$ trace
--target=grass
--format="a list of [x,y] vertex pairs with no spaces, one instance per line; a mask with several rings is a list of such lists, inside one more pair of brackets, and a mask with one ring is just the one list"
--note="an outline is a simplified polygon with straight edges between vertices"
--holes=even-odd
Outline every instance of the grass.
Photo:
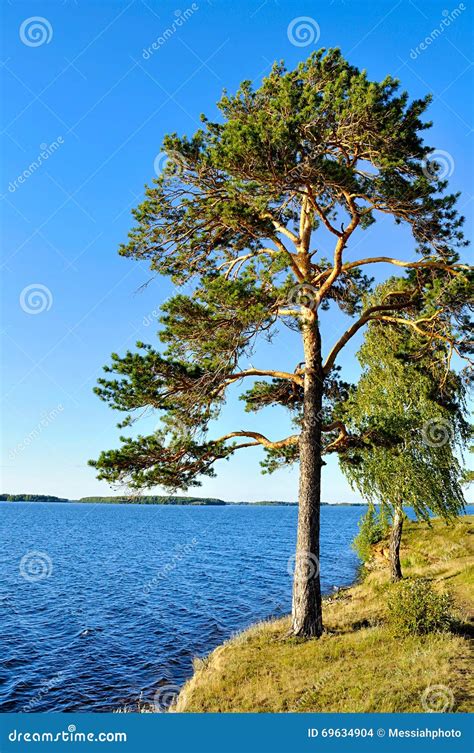
[[429,578],[436,589],[449,590],[454,600],[457,627],[452,632],[396,638],[387,623],[385,606],[389,589],[394,588],[389,581],[384,546],[378,545],[376,558],[365,578],[353,588],[342,590],[324,602],[325,634],[318,640],[302,640],[289,637],[289,617],[258,624],[219,647],[203,660],[196,661],[194,675],[184,687],[173,710],[182,712],[426,712],[426,695],[432,686],[443,686],[441,692],[447,699],[448,710],[461,712],[473,709],[473,694],[469,692],[468,681],[470,663],[469,636],[473,628],[469,588],[472,590],[474,562],[473,550],[474,516],[465,516],[449,527],[440,520],[434,520],[430,529],[426,523],[410,523],[405,526],[401,554],[404,576],[423,576]]

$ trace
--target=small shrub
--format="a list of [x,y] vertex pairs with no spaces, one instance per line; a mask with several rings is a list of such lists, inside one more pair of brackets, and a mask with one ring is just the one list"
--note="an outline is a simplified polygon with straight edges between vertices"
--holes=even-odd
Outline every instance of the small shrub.
[[388,600],[388,615],[389,623],[395,634],[400,636],[413,635],[421,635],[436,632],[446,631],[450,629],[452,622],[452,596],[447,593],[437,593],[427,579],[422,578],[404,580],[395,586]]
[[388,528],[388,523],[385,511],[383,509],[378,513],[373,505],[370,505],[366,513],[360,520],[358,525],[359,529],[358,533],[354,539],[352,546],[363,563],[367,562],[371,558],[373,545],[385,538]]

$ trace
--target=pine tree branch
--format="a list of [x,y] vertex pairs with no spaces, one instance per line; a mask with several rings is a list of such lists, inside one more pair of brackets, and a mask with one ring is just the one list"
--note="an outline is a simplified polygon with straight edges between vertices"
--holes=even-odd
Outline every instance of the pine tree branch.
[[348,240],[360,222],[360,216],[354,201],[349,195],[344,194],[351,214],[351,220],[348,226],[339,237],[335,247],[333,267],[328,276],[317,293],[316,300],[318,306],[335,281],[340,275],[342,267],[342,258],[344,249]]
[[400,317],[382,316],[374,317],[375,320],[399,324],[410,327],[416,331],[419,334],[429,339],[438,339],[453,346],[458,354],[460,354],[456,347],[456,342],[454,338],[439,333],[432,330],[424,330],[418,324],[432,322],[439,317],[443,310],[438,310],[433,316],[414,320],[407,319]]
[[[257,446],[261,445],[268,449],[276,450],[293,445],[298,444],[300,435],[293,435],[281,440],[274,442],[270,441],[261,433],[249,431],[238,431],[236,432],[231,432],[214,441],[218,443],[237,437],[247,437],[252,438],[256,441],[242,443],[232,448],[232,451],[253,446]],[[350,435],[344,423],[340,420],[335,420],[329,424],[323,425],[321,430],[326,433],[339,430],[338,437],[325,447],[322,450],[325,454],[338,451],[349,439]]]
[[287,237],[297,246],[300,240],[300,238],[288,228],[277,220],[275,218],[270,212],[266,212],[261,216],[266,219],[270,219],[275,229],[280,233]]
[[277,311],[277,315],[280,316],[284,316],[301,317],[301,310],[291,309],[278,309]]
[[[237,274],[240,270],[240,266],[248,260],[252,258],[256,258],[260,255],[268,255],[273,256],[279,253],[278,249],[264,248],[263,249],[259,249],[248,254],[243,255],[231,260],[227,260],[217,267],[217,271],[221,271],[226,267],[228,267],[224,275],[225,279],[228,279],[232,271],[236,265],[240,264]],[[285,252],[289,253],[287,250],[285,247]]]
[[255,439],[255,442],[251,443],[246,443],[235,448],[236,449],[249,446],[261,445],[269,449],[275,449],[299,443],[299,435],[293,435],[281,440],[274,442],[271,441],[259,432],[247,431],[238,431],[234,432],[231,432],[214,441],[219,443],[235,437],[247,437]]
[[[458,264],[449,265],[433,261],[405,262],[392,257],[379,256],[381,257],[375,257],[363,259],[342,265],[340,271],[345,272],[361,266],[373,263],[389,263],[400,267],[409,268],[430,268],[443,270],[453,275],[462,274],[456,270],[469,270],[472,268],[468,265]],[[316,284],[320,282],[330,274],[332,270],[331,269],[321,272],[311,283]]]
[[323,448],[322,452],[326,454],[332,452],[337,451],[342,444],[349,438],[349,434],[345,425],[341,420],[335,420],[329,424],[323,425],[322,430],[324,432],[330,432],[339,429],[339,434],[337,438],[327,446]]
[[[291,445],[298,444],[300,435],[292,435],[282,440],[272,442],[259,432],[247,431],[239,431],[235,432],[231,432],[214,441],[218,442],[222,442],[235,437],[247,437],[255,439],[255,441],[238,445],[233,449],[239,449],[245,447],[262,445],[268,449],[277,449]],[[340,420],[335,420],[329,424],[323,425],[321,430],[325,433],[331,432],[339,429],[339,434],[336,440],[335,440],[324,448],[324,452],[332,452],[350,436],[344,423]]]
[[332,368],[335,362],[337,356],[342,349],[353,336],[368,322],[376,318],[372,315],[378,312],[402,310],[410,305],[410,298],[402,303],[386,304],[382,304],[370,307],[364,312],[360,318],[349,327],[335,344],[324,362],[323,369],[324,374],[327,375]]
[[329,231],[341,239],[343,233],[339,231],[331,224],[326,215],[315,199],[314,194],[310,185],[307,185],[307,194],[312,206],[322,221],[325,226]]
[[290,380],[301,386],[304,384],[304,376],[297,373],[293,373],[281,371],[273,370],[249,369],[225,377],[226,381],[237,381],[242,378],[254,376],[266,376],[283,379]]
[[276,236],[271,239],[276,245],[280,252],[284,253],[288,256],[291,267],[296,277],[300,281],[304,281],[304,275],[301,270],[296,260],[296,256],[290,251],[286,247],[282,241]]

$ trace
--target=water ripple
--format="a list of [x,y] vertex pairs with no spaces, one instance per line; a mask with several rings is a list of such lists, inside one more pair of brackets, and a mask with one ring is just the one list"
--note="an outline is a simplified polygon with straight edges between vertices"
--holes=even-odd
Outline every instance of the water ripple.
[[[151,701],[161,684],[181,684],[192,672],[192,657],[204,655],[232,634],[259,620],[289,612],[291,603],[291,581],[286,566],[295,546],[296,508],[286,507],[171,507],[167,506],[0,503],[0,513],[7,542],[1,553],[0,617],[2,641],[0,711],[108,711],[124,704],[134,704],[140,696]],[[353,580],[357,563],[349,544],[355,534],[361,508],[322,508],[322,578],[325,591]],[[41,579],[25,578],[20,571],[20,561],[29,553],[40,554],[53,568],[38,569]]]

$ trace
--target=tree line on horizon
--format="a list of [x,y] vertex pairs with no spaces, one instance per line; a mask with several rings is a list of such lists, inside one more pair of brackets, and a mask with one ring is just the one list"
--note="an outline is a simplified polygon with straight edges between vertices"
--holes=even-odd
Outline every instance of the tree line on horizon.
[[[254,502],[242,501],[225,501],[218,498],[150,495],[120,496],[89,496],[76,499],[62,498],[52,495],[30,494],[0,494],[0,501],[26,501],[57,502],[110,503],[182,505],[237,506],[243,505],[248,506],[254,505],[259,506],[297,506],[298,503],[278,500],[259,500]],[[322,503],[321,506],[365,506],[365,503],[359,502]]]

